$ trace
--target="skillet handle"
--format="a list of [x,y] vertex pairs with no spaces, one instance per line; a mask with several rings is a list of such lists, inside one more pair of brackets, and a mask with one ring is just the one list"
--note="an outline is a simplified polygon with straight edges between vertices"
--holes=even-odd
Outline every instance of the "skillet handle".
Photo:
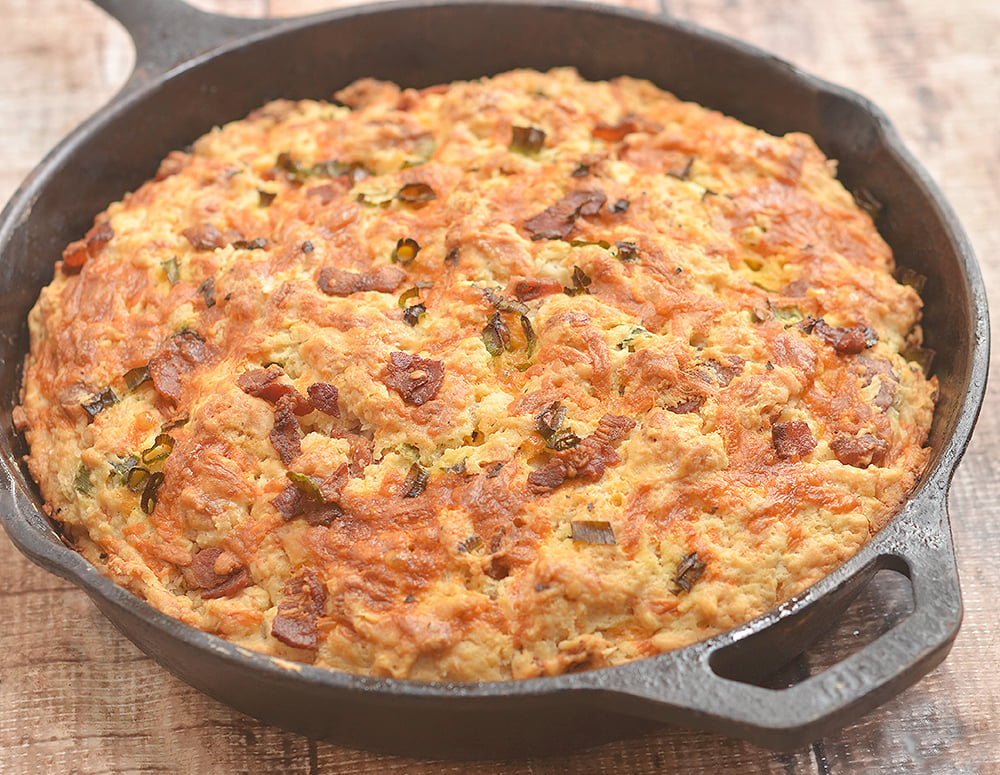
[[136,51],[136,59],[132,74],[122,89],[123,93],[221,46],[257,32],[281,26],[288,19],[276,18],[247,18],[224,16],[202,11],[180,0],[90,0],[121,23],[132,38]]
[[[810,744],[825,734],[851,723],[912,684],[936,667],[946,656],[961,624],[962,606],[956,563],[947,515],[946,488],[929,487],[920,503],[914,502],[879,534],[880,552],[861,578],[870,579],[879,569],[893,569],[910,578],[914,606],[911,614],[865,647],[831,667],[786,689],[771,689],[721,676],[716,668],[723,654],[730,665],[741,658],[741,649],[760,636],[778,643],[791,618],[810,617],[809,602],[787,615],[773,614],[773,621],[743,637],[737,631],[731,638],[705,642],[689,656],[666,655],[662,666],[651,660],[653,671],[641,663],[603,686],[604,692],[618,695],[619,710],[653,719],[745,738],[772,749],[790,750]],[[756,651],[759,657],[760,648],[743,650],[744,662]],[[607,694],[599,700],[607,707]],[[823,600],[820,594],[812,603]]]

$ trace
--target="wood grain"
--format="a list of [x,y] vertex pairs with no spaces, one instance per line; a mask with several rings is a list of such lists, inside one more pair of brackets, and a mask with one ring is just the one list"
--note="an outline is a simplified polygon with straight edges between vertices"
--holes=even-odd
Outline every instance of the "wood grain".
[[[776,755],[739,741],[671,729],[566,755],[508,762],[437,762],[409,760],[334,746],[260,724],[202,695],[173,678],[119,635],[81,592],[32,565],[0,536],[0,773],[364,773],[589,773],[730,772],[792,775],[922,773],[962,775],[1000,773],[1000,677],[1000,454],[1000,398],[991,386],[975,437],[955,478],[950,504],[966,606],[966,620],[949,659],[923,681],[850,727],[798,752]],[[979,256],[994,309],[1000,287],[1000,122],[1000,4],[993,0],[841,0],[836,3],[794,3],[787,0],[663,0],[669,13],[759,45],[809,71],[868,95],[888,113],[909,146],[934,177],[960,217]],[[134,58],[125,31],[84,0],[0,0],[0,201],[5,201],[48,148],[117,91]],[[307,13],[333,7],[337,0],[196,0],[201,9],[250,15]],[[879,618],[900,601],[892,590],[874,591],[842,628],[841,644],[884,625]],[[634,0],[633,6],[655,11],[662,6],[653,0]]]

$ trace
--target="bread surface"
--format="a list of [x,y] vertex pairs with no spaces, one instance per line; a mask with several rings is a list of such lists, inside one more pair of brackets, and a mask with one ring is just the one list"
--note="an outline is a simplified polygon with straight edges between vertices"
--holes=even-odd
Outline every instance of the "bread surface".
[[522,71],[415,91],[368,79],[351,84],[332,102],[278,100],[168,156],[155,178],[97,217],[92,231],[68,247],[30,316],[31,345],[17,420],[31,446],[28,465],[54,518],[86,559],[160,610],[202,630],[269,654],[362,674],[432,680],[517,679],[616,664],[687,645],[740,624],[808,587],[854,554],[897,510],[925,466],[936,385],[908,355],[919,351],[921,301],[913,287],[895,281],[892,252],[808,135],[775,137],[628,77],[592,84],[566,68],[546,73]]

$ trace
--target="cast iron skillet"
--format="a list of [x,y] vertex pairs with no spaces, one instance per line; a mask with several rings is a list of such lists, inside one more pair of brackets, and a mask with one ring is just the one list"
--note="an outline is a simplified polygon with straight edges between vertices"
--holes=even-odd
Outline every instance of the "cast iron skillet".
[[[0,303],[2,413],[0,518],[13,541],[33,561],[82,587],[115,625],[169,670],[206,693],[267,722],[337,742],[409,754],[464,757],[512,755],[590,743],[660,723],[710,730],[776,748],[795,748],[849,722],[917,680],[945,657],[961,623],[962,607],[946,507],[949,481],[971,434],[985,388],[989,347],[985,290],[969,244],[951,210],[880,112],[860,96],[817,80],[758,50],[682,23],[604,7],[554,2],[414,2],[346,9],[303,19],[259,21],[205,15],[177,1],[94,0],[126,25],[137,45],[137,69],[121,94],[56,148],[23,184],[0,218]],[[925,329],[940,383],[940,402],[930,438],[933,454],[929,471],[898,515],[854,558],[798,597],[746,625],[685,649],[619,667],[517,682],[425,683],[359,677],[268,658],[191,629],[159,613],[104,577],[64,544],[42,512],[38,494],[20,461],[26,450],[10,424],[27,343],[25,317],[65,245],[83,234],[98,211],[152,175],[168,150],[185,146],[215,124],[238,118],[273,97],[326,97],[358,76],[375,76],[417,87],[521,67],[546,68],[571,63],[591,80],[631,74],[775,133],[806,130],[840,166],[841,178],[850,189],[868,191],[885,206],[877,224],[902,263],[927,277]],[[759,678],[796,655],[845,608],[877,571],[888,567],[906,575],[913,587],[913,613],[858,653],[789,689],[762,689]]]

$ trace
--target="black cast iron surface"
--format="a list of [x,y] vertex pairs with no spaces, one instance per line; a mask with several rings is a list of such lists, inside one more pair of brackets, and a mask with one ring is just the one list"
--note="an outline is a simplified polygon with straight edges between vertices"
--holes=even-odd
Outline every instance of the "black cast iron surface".
[[[970,437],[985,389],[989,346],[985,293],[973,253],[954,215],[878,109],[857,95],[819,81],[758,50],[685,24],[612,8],[559,2],[405,3],[356,8],[295,20],[242,20],[206,15],[177,1],[94,0],[124,23],[137,43],[137,71],[119,96],[66,140],[34,171],[0,216],[0,464],[0,517],[11,539],[33,561],[82,587],[117,627],[164,666],[200,690],[265,721],[332,741],[413,755],[471,757],[515,755],[589,744],[663,723],[705,729],[779,748],[794,748],[849,722],[914,682],[944,659],[961,623],[962,605],[946,507],[949,481]],[[519,682],[436,684],[365,678],[271,659],[193,630],[159,613],[107,579],[60,541],[20,460],[26,449],[10,423],[28,343],[25,318],[65,245],[85,233],[95,214],[152,175],[166,152],[185,146],[214,125],[238,118],[271,98],[327,97],[357,77],[373,76],[417,87],[525,67],[544,68],[574,64],[586,78],[602,79],[624,74],[645,77],[680,96],[721,110],[771,132],[806,131],[838,165],[847,188],[867,191],[886,206],[876,222],[901,263],[926,276],[925,327],[940,384],[940,400],[929,442],[933,451],[930,469],[901,512],[855,558],[798,597],[744,626],[692,647],[620,667]],[[913,613],[865,648],[822,673],[784,690],[762,688],[760,678],[800,653],[850,602],[878,570],[892,568],[911,580]]]

